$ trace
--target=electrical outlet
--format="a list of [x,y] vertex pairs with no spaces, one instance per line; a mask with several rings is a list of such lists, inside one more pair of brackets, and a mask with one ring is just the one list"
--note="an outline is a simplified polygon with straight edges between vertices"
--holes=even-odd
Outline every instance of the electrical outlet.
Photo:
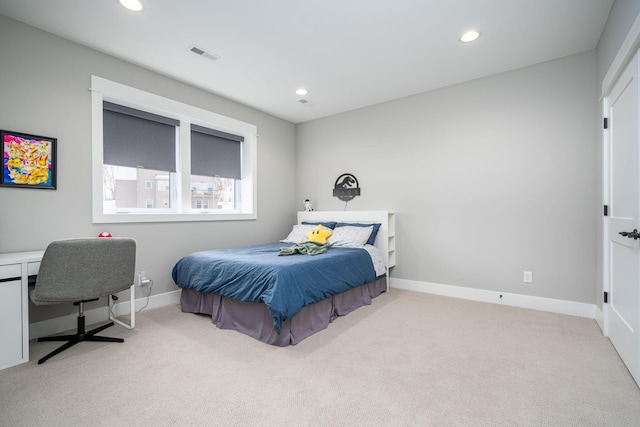
[[533,281],[533,273],[530,271],[524,271],[523,274],[523,281],[526,283],[532,283]]
[[150,284],[151,282],[151,281],[147,276],[147,272],[145,271],[141,271],[139,274],[139,286],[145,286]]

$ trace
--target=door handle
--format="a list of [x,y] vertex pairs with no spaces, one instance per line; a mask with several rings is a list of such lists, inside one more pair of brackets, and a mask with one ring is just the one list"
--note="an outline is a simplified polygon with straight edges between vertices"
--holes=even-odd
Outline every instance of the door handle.
[[636,229],[635,229],[631,232],[620,232],[618,233],[624,237],[632,238],[635,240],[636,240],[640,238],[640,234],[638,234],[638,230]]

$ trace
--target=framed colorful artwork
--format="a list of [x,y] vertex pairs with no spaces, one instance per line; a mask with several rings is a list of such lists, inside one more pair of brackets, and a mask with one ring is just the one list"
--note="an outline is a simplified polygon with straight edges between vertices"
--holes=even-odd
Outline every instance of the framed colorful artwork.
[[0,178],[0,187],[48,189],[56,189],[56,151],[57,139],[4,130],[0,130],[0,138],[2,142],[2,174]]

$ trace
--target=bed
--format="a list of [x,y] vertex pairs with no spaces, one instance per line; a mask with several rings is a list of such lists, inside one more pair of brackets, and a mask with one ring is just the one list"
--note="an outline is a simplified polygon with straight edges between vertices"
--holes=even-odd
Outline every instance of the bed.
[[[176,263],[172,271],[173,280],[181,290],[181,307],[183,312],[209,315],[217,328],[234,330],[266,343],[278,346],[292,345],[328,327],[334,320],[370,303],[373,298],[388,290],[389,242],[389,215],[386,211],[336,212],[298,212],[298,222],[282,241],[241,248],[200,251],[185,256]],[[317,255],[297,254],[285,256],[279,248],[289,248],[306,239],[305,233],[316,228],[319,223],[334,230],[328,241],[331,245],[325,252]]]

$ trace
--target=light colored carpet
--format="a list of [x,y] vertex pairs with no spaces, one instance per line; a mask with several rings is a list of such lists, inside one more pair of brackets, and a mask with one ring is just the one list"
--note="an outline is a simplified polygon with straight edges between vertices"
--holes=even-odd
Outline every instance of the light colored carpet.
[[468,426],[638,426],[640,422],[640,391],[609,342],[601,333],[594,320],[392,289],[374,300],[373,304],[336,320],[329,328],[292,347],[272,347],[236,332],[217,329],[208,317],[183,313],[174,305],[140,313],[133,332],[116,325],[101,334],[126,338],[123,344],[84,342],[38,366],[36,361],[59,344],[31,342],[31,362],[0,371],[0,426]]

